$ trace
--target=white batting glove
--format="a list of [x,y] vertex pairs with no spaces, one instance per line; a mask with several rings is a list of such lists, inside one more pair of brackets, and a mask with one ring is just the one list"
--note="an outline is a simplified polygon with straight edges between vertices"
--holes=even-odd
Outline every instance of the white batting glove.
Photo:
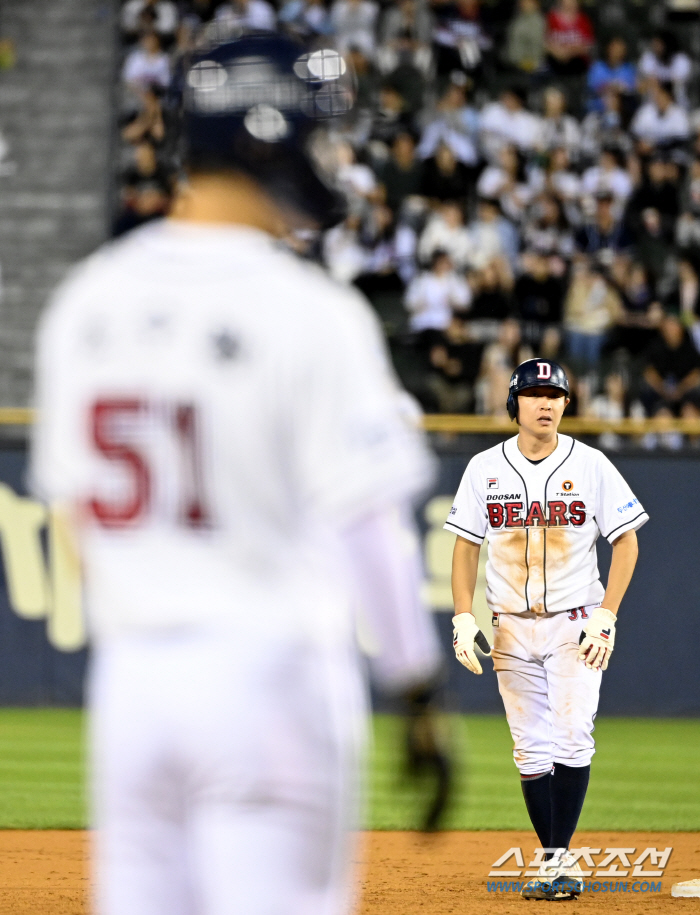
[[590,620],[581,633],[580,647],[578,657],[589,669],[607,669],[609,659],[614,647],[616,615],[601,606],[594,609]]
[[482,674],[482,668],[477,658],[474,648],[475,640],[484,654],[488,656],[490,652],[490,647],[485,637],[477,625],[474,615],[469,612],[457,613],[453,618],[453,643],[457,659],[473,673],[478,675]]

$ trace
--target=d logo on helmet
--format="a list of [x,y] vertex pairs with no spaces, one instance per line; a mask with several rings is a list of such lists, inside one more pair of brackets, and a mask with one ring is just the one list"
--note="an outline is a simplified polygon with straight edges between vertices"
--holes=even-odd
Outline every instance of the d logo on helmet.
[[551,374],[552,370],[550,364],[545,362],[537,362],[538,372],[537,378],[540,379],[547,380],[551,378]]

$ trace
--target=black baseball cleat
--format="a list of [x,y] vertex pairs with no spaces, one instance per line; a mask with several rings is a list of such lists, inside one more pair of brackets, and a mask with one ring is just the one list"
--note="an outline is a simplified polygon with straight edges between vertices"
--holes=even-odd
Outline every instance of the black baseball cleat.
[[567,876],[563,876],[550,881],[537,878],[532,880],[521,890],[521,896],[526,899],[534,899],[552,901],[560,901],[575,900],[582,891],[581,881]]

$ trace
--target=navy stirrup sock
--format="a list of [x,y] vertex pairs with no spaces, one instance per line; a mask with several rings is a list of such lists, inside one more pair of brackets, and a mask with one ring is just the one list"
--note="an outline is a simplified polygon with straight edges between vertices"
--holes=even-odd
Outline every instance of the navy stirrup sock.
[[545,772],[532,775],[521,775],[521,786],[526,806],[530,819],[540,841],[542,848],[551,847],[550,836],[552,818],[550,792],[550,784],[552,780],[551,770]]
[[582,767],[574,767],[556,763],[550,781],[551,813],[550,848],[568,848],[576,828],[586,795],[590,774],[590,764]]

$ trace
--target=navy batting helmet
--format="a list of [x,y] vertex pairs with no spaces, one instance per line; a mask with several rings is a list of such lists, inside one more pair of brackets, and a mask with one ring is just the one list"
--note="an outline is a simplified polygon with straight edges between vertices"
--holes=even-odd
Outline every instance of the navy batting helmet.
[[517,394],[526,389],[540,386],[557,388],[569,396],[569,383],[565,371],[558,363],[548,359],[535,359],[523,361],[515,370],[510,379],[507,403],[507,410],[511,420],[516,419],[518,412]]
[[270,33],[257,33],[213,45],[195,55],[186,74],[183,100],[185,159],[191,171],[238,170],[250,175],[280,204],[308,217],[319,226],[326,227],[339,221],[344,216],[344,199],[322,175],[312,150],[313,137],[319,127],[330,119],[347,112],[352,106],[354,94],[353,80],[345,60],[335,49],[325,48],[310,51],[296,41]]

